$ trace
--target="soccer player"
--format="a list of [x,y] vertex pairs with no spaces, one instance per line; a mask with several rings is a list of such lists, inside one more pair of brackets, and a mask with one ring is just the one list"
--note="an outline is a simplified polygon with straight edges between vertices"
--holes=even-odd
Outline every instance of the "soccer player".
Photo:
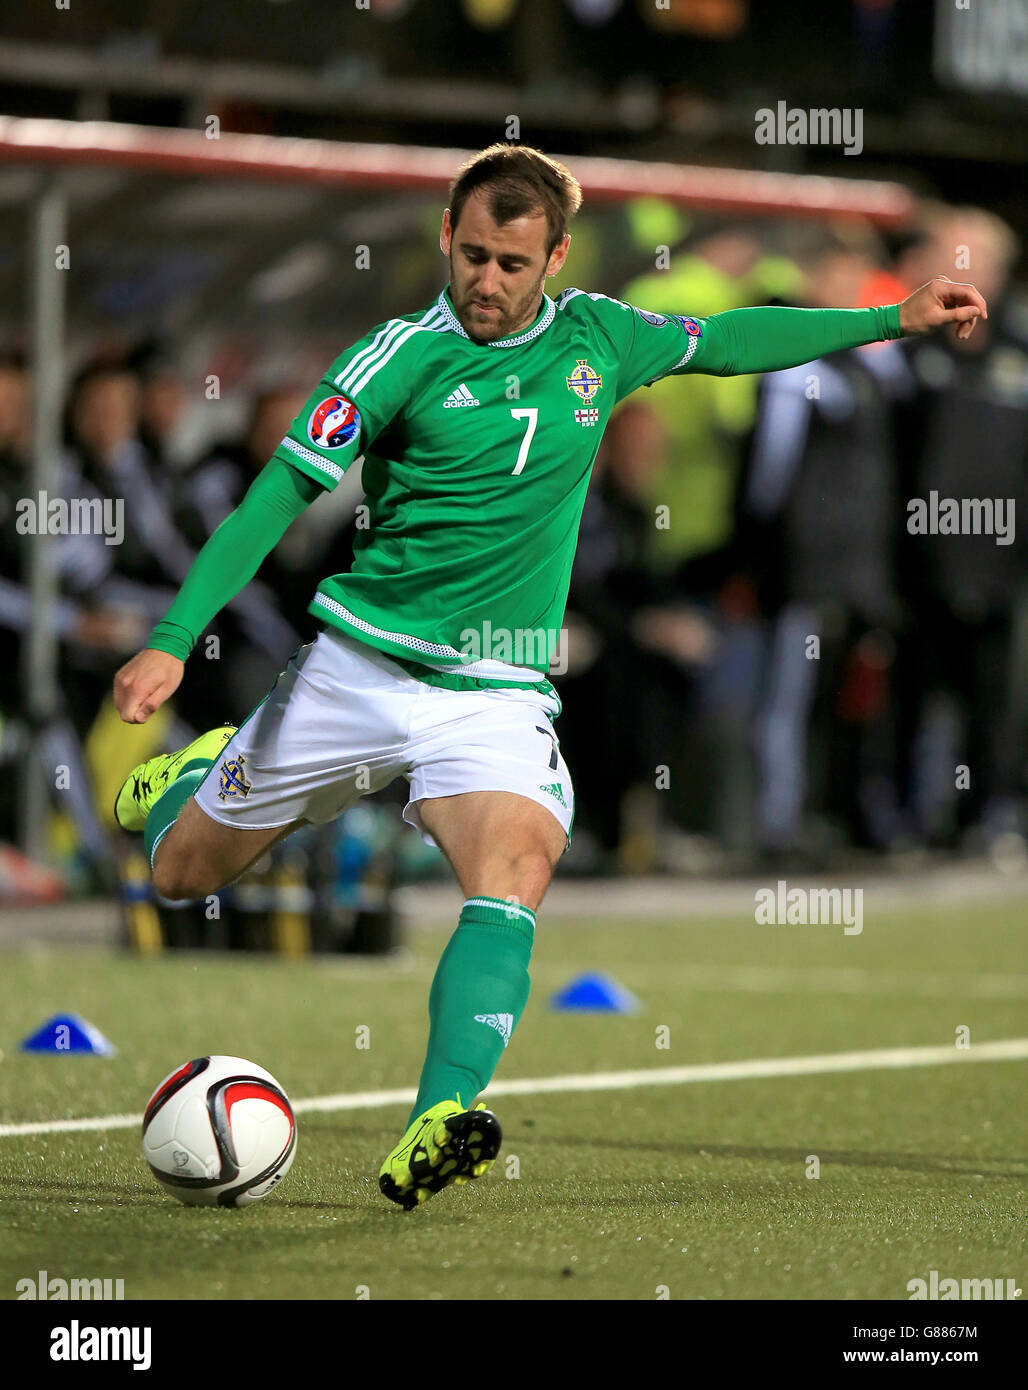
[[336,358],[243,500],[208,540],[147,646],[115,675],[115,698],[123,721],[142,723],[176,690],[190,653],[207,624],[251,579],[294,518],[361,458],[369,520],[337,573],[321,581],[308,609],[323,625],[314,641],[298,649],[263,701],[238,726],[213,729],[182,750],[143,762],[125,781],[115,810],[123,829],[143,832],[156,891],[168,899],[196,899],[230,884],[274,844],[304,823],[322,824],[401,775],[411,784],[404,818],[447,855],[465,898],[458,925],[440,960],[429,997],[430,1031],[419,1091],[404,1134],[381,1167],[380,1188],[408,1210],[447,1185],[481,1176],[500,1150],[500,1123],[476,1098],[486,1087],[526,1004],[536,912],[570,836],[573,787],[552,725],[561,703],[546,674],[557,647],[583,501],[602,432],[617,401],[671,372],[732,374],[785,369],[840,350],[954,323],[965,338],[987,306],[974,288],[939,277],[898,305],[858,310],[748,308],[697,319],[653,314],[604,295],[569,288],[552,300],[543,289],[569,255],[568,224],[581,202],[581,189],[567,168],[529,147],[495,145],[463,166],[452,185],[439,239],[450,281],[429,308],[379,324]]

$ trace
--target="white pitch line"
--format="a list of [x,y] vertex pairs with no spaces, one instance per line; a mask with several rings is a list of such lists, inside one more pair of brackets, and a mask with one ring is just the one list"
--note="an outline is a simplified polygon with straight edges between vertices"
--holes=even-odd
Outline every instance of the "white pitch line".
[[[633,1089],[638,1087],[823,1074],[854,1071],[1028,1059],[1028,1037],[975,1044],[964,1052],[952,1045],[911,1047],[716,1063],[560,1076],[495,1082],[489,1086],[488,1097]],[[414,1087],[361,1093],[342,1093],[298,1100],[293,1103],[295,1113],[336,1112],[409,1104],[417,1096]],[[140,1124],[141,1116],[125,1114],[57,1121],[0,1124],[0,1138],[30,1135],[134,1128]]]

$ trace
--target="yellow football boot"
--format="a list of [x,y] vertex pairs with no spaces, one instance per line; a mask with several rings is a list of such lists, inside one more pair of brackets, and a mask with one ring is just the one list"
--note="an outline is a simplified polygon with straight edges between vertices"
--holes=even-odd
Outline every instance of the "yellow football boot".
[[122,829],[132,832],[141,832],[151,809],[158,798],[177,777],[192,763],[203,760],[212,763],[217,759],[236,731],[236,726],[223,726],[203,734],[180,751],[156,756],[136,766],[121,786],[115,804],[115,818]]
[[379,1185],[384,1195],[407,1210],[412,1210],[449,1184],[461,1185],[484,1174],[496,1159],[502,1139],[502,1130],[496,1117],[482,1102],[472,1110],[465,1110],[458,1096],[457,1101],[445,1100],[430,1108],[414,1120],[397,1146],[387,1157],[380,1170]]

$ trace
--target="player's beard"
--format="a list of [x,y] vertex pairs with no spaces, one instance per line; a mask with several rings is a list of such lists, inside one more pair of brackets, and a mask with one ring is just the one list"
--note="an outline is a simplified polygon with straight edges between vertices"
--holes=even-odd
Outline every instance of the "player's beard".
[[473,306],[479,297],[476,290],[463,288],[455,278],[452,254],[451,258],[450,294],[459,322],[472,339],[482,342],[495,341],[512,335],[532,322],[537,316],[543,293],[544,278],[516,301],[489,301],[496,304],[499,312],[487,315],[476,313]]

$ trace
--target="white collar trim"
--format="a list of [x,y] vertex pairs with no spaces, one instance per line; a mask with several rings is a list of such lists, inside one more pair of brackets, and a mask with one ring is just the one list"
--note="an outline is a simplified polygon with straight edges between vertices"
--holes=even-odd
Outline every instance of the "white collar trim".
[[[543,298],[545,307],[538,320],[528,329],[518,335],[480,345],[496,348],[512,348],[520,346],[534,339],[549,327],[555,317],[556,306],[553,300],[544,293]],[[470,341],[470,336],[463,327],[451,308],[444,289],[438,297],[437,306],[444,316],[451,331]]]

